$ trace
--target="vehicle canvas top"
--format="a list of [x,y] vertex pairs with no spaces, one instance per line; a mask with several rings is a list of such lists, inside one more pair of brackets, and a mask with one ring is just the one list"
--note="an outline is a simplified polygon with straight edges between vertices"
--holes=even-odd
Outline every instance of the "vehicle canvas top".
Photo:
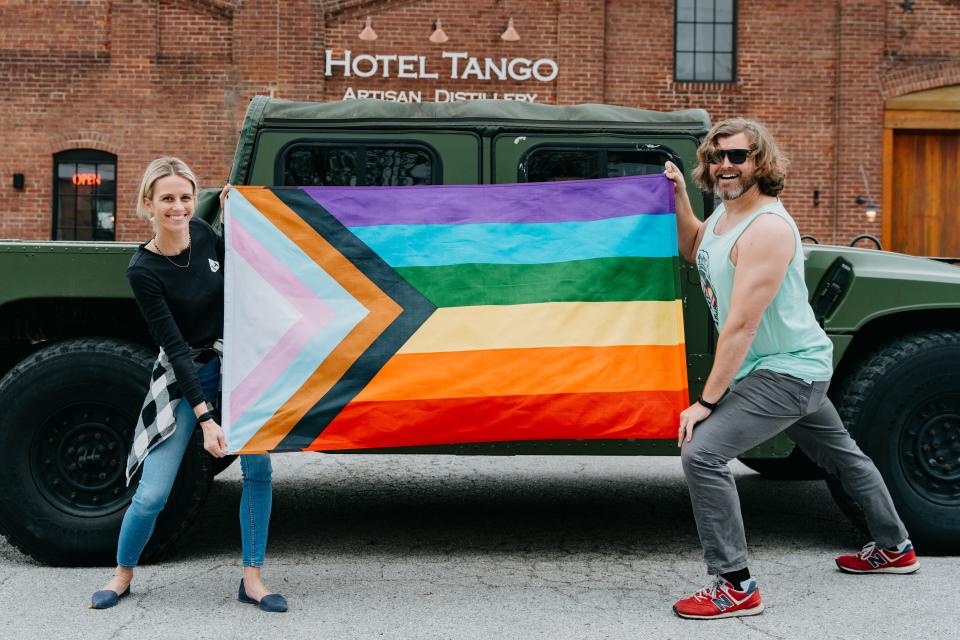
[[588,104],[561,106],[525,103],[505,100],[483,100],[443,103],[400,103],[370,99],[364,99],[325,103],[295,102],[256,96],[250,103],[239,137],[230,176],[231,184],[241,184],[248,171],[257,133],[261,129],[271,127],[286,128],[327,126],[354,127],[401,125],[408,128],[414,119],[418,128],[449,127],[452,122],[506,128],[515,123],[527,129],[576,129],[597,132],[608,130],[640,130],[650,133],[679,133],[700,137],[710,129],[710,120],[706,110],[696,109],[661,112],[610,105]]

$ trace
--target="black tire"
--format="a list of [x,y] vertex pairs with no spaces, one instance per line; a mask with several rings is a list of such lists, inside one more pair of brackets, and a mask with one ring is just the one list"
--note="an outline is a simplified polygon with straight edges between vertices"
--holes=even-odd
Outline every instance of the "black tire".
[[[931,553],[955,553],[960,551],[960,376],[956,374],[960,360],[960,332],[943,330],[919,332],[895,339],[869,355],[841,385],[836,396],[837,408],[846,426],[863,451],[873,459],[884,479],[898,511],[919,551]],[[859,507],[846,494],[837,481],[831,481],[831,490],[839,506],[857,526],[866,524]]]
[[[113,565],[120,522],[139,478],[125,486],[125,465],[130,442],[149,379],[154,354],[140,345],[103,338],[82,338],[52,344],[27,357],[0,379],[0,522],[0,528],[12,545],[40,562],[60,566],[82,566]],[[144,555],[147,560],[169,547],[197,515],[212,482],[211,458],[202,448],[202,439],[196,430],[174,486]]]
[[779,480],[808,480],[824,478],[825,474],[800,448],[795,446],[792,452],[786,458],[757,459],[745,458],[738,458],[744,465],[768,478]]

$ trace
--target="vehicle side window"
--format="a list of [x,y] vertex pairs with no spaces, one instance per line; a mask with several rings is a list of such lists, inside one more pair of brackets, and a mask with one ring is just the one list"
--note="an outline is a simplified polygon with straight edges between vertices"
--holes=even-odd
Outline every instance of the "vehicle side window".
[[521,159],[521,175],[519,181],[541,182],[577,179],[591,179],[601,177],[598,155],[599,151],[581,151],[550,149],[536,149],[526,157],[526,167]]
[[354,186],[357,182],[356,149],[314,145],[304,146],[291,147],[284,156],[283,175],[283,184],[289,186]]
[[518,173],[518,182],[535,182],[616,177],[662,173],[664,160],[672,159],[671,154],[664,149],[638,150],[632,147],[626,148],[568,148],[549,146],[542,146],[533,149],[521,158]]
[[282,155],[282,184],[288,186],[403,186],[426,185],[439,183],[439,162],[432,150],[425,147],[406,145],[401,147],[381,146],[342,146],[322,144],[297,144],[287,148]]

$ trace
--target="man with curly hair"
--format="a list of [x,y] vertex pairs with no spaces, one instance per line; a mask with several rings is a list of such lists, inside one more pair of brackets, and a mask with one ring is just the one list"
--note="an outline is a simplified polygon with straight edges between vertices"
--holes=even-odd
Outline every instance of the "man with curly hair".
[[692,175],[701,187],[714,193],[721,203],[705,222],[695,218],[681,170],[667,161],[664,174],[675,183],[679,253],[698,267],[703,290],[719,334],[713,366],[700,397],[680,415],[678,446],[708,570],[714,577],[710,585],[675,603],[674,612],[684,618],[710,619],[759,614],[764,609],[759,590],[748,569],[746,537],[735,484],[728,462],[783,430],[819,466],[840,479],[845,491],[861,505],[874,541],[857,553],[836,557],[837,568],[850,573],[911,573],[920,567],[906,532],[877,468],[850,437],[826,393],[832,373],[832,343],[814,318],[804,280],[804,259],[798,228],[778,197],[785,185],[787,161],[766,129],[759,122],[738,118],[715,124],[698,150],[698,164]]

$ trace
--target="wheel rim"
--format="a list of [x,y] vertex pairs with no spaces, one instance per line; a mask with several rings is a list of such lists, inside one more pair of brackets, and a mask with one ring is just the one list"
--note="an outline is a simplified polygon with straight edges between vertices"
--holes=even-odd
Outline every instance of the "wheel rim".
[[128,504],[135,490],[136,483],[126,486],[125,469],[128,446],[133,424],[132,418],[116,408],[102,403],[82,402],[63,407],[43,422],[37,431],[31,449],[30,467],[34,482],[44,498],[61,511],[84,517],[96,517],[116,512]]
[[906,472],[905,476],[915,491],[932,502],[950,505],[960,505],[960,398],[941,398],[921,404],[907,423],[907,428],[903,431],[899,448],[901,462]]

